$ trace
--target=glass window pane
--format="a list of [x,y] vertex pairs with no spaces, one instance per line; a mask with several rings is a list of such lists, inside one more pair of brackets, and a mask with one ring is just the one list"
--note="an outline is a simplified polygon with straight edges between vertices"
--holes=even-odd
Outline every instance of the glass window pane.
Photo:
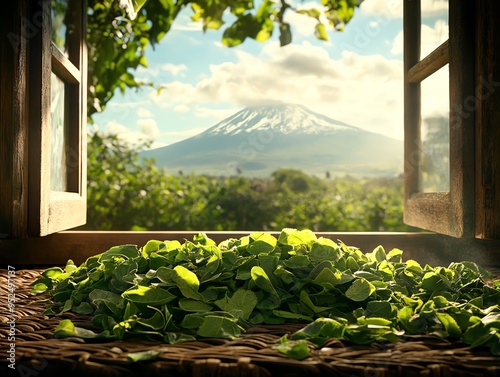
[[449,38],[448,5],[448,0],[421,0],[421,60],[443,43]]
[[422,116],[421,131],[422,153],[422,190],[425,192],[446,192],[450,190],[450,172],[449,149],[449,70],[447,65],[442,68],[421,83],[421,94]]
[[51,190],[56,191],[67,191],[67,175],[66,152],[68,133],[68,128],[65,119],[65,84],[58,76],[53,73],[51,75],[51,115],[52,119],[51,134]]
[[66,38],[67,30],[67,20],[68,0],[52,0],[51,21],[52,19],[52,42],[63,52],[67,52],[67,42]]

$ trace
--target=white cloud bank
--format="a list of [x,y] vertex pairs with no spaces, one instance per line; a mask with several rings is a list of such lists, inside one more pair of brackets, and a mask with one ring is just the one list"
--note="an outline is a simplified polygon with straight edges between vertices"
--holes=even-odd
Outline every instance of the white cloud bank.
[[[449,28],[447,22],[444,20],[437,20],[433,28],[426,25],[422,25],[421,30],[421,58],[423,58],[448,39],[449,35]],[[394,41],[391,53],[396,54],[403,54],[403,32],[401,31],[396,37]]]
[[[389,18],[403,18],[403,0],[365,0],[360,6],[360,10],[366,15],[372,15],[383,16]],[[421,0],[421,17],[429,17],[446,14],[448,11],[448,0]]]
[[379,55],[365,56],[345,52],[339,60],[332,60],[323,48],[305,42],[300,45],[290,45],[282,48],[276,43],[268,43],[260,56],[254,56],[238,51],[238,61],[234,63],[225,63],[211,66],[209,76],[193,85],[178,81],[165,84],[166,88],[159,96],[156,92],[150,92],[150,99],[160,106],[200,106],[218,102],[233,103],[238,107],[275,102],[300,103],[313,110],[335,119],[360,127],[402,139],[403,131],[402,61],[398,60],[390,60]]

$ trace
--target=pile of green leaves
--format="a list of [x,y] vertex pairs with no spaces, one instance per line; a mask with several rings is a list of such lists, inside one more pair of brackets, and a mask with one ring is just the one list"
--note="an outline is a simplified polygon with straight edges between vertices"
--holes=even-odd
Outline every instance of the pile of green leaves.
[[70,259],[64,269],[57,267],[46,269],[33,284],[33,293],[49,292],[51,302],[45,313],[51,315],[69,312],[91,315],[92,324],[100,331],[76,327],[69,319],[62,320],[54,333],[56,337],[68,337],[121,339],[136,337],[175,343],[206,337],[236,339],[252,324],[280,324],[294,322],[305,323],[304,327],[289,337],[285,336],[278,342],[277,349],[293,358],[302,359],[309,355],[311,346],[321,347],[331,338],[346,340],[356,344],[367,344],[375,341],[396,342],[406,334],[428,334],[465,342],[473,347],[487,346],[494,355],[500,355],[500,280],[489,280],[489,273],[472,262],[451,263],[448,267],[422,266],[414,260],[402,261],[402,250],[394,249],[387,253],[381,245],[369,253],[323,237],[317,237],[312,231],[284,228],[277,238],[266,232],[256,232],[238,239],[231,238],[217,244],[203,233],[183,242],[151,240],[141,248],[134,245],[115,246],[103,253],[91,257],[78,267]]

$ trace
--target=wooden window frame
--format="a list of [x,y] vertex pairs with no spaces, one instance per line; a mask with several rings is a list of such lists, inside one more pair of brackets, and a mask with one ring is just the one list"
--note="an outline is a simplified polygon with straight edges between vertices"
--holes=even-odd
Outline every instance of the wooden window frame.
[[[404,0],[404,104],[405,108],[404,129],[405,148],[404,183],[405,194],[404,199],[404,222],[409,225],[456,237],[474,237],[474,161],[472,157],[474,153],[474,117],[470,116],[466,117],[460,112],[463,108],[459,106],[467,96],[474,95],[474,27],[474,2],[463,0],[454,0],[449,2],[449,39],[424,58],[420,58],[421,12],[420,0]],[[450,192],[422,192],[422,179],[421,164],[422,158],[421,135],[421,82],[447,64],[449,65],[449,89],[450,109],[449,113],[450,157]]]
[[[74,25],[66,40],[67,50],[65,55],[52,41],[51,4],[50,0],[43,0],[39,3],[42,9],[34,9],[43,15],[41,31],[38,35],[39,43],[31,44],[30,58],[35,67],[30,68],[30,85],[33,85],[31,77],[33,73],[36,81],[35,88],[40,88],[41,97],[37,98],[30,110],[30,131],[35,129],[35,134],[29,138],[30,159],[29,170],[30,178],[34,177],[40,182],[36,189],[30,183],[29,202],[29,209],[40,213],[39,217],[30,214],[28,225],[28,235],[43,236],[85,224],[87,203],[86,194],[86,137],[86,99],[87,91],[86,78],[87,74],[86,31],[86,22],[87,2],[79,0],[69,0],[67,4],[76,4],[76,6],[68,6],[68,13]],[[50,73],[56,74],[65,84],[65,116],[69,133],[66,164],[68,184],[68,192],[53,191],[45,182],[50,182],[50,160],[51,156],[50,139],[51,126],[50,111],[50,85]],[[41,70],[37,71],[38,64],[42,65]]]

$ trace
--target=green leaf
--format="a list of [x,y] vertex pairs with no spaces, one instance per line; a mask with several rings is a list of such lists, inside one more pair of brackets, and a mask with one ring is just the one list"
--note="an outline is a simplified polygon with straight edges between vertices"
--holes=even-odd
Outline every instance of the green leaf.
[[31,290],[30,293],[34,295],[46,292],[48,288],[48,287],[46,284],[42,283],[37,283],[33,285]]
[[280,352],[293,359],[299,360],[303,360],[310,356],[310,350],[306,342],[301,340],[297,341],[289,341],[286,335],[281,338],[277,341],[276,349]]
[[342,274],[340,271],[332,271],[332,270],[328,268],[324,268],[318,275],[314,280],[315,283],[321,285],[329,285],[334,286],[340,283],[341,282]]
[[305,321],[310,321],[308,322],[314,321],[312,317],[300,314],[282,310],[274,310],[272,311],[273,315],[284,318]]
[[424,274],[421,285],[423,289],[430,291],[438,291],[448,289],[451,285],[448,279],[443,275],[439,274],[435,272],[428,272]]
[[366,325],[385,326],[390,326],[392,323],[392,321],[384,318],[378,317],[359,317],[361,318],[357,318],[357,323],[361,325]]
[[202,298],[201,294],[198,292],[200,284],[199,280],[195,273],[180,265],[178,265],[173,269],[174,273],[172,277],[173,281],[176,283],[184,297],[193,299],[197,300],[201,300]]
[[252,313],[257,303],[257,297],[255,293],[251,291],[239,288],[229,299],[227,295],[222,299],[215,301],[215,305],[216,305],[221,309],[228,312],[237,309],[242,311],[242,319],[248,319]]
[[322,237],[320,237],[312,245],[310,253],[310,258],[312,262],[317,263],[324,261],[328,261],[335,262],[339,260],[342,255],[340,249],[336,243],[330,239]]
[[196,337],[192,336],[192,335],[176,332],[168,332],[164,334],[164,339],[167,343],[172,344],[176,344],[191,341],[196,341]]
[[60,321],[54,332],[55,339],[56,338],[77,337],[86,339],[103,338],[111,338],[114,337],[108,333],[110,332],[105,331],[99,334],[87,329],[76,327],[70,319],[65,319]]
[[276,238],[270,234],[262,232],[258,232],[250,234],[249,239],[249,245],[247,251],[251,254],[268,254],[275,249],[277,242]]
[[161,241],[157,240],[150,240],[141,248],[141,252],[144,257],[148,257],[152,252],[156,252],[160,250],[165,247],[165,243]]
[[311,310],[316,314],[318,314],[329,310],[332,307],[327,307],[317,306],[313,303],[308,293],[304,290],[303,289],[300,293],[300,300]]
[[306,268],[310,263],[309,257],[305,255],[295,255],[297,256],[292,256],[288,259],[287,260],[283,260],[283,264],[287,267],[293,269],[295,269]]
[[92,304],[98,307],[103,304],[116,315],[120,315],[124,307],[124,302],[122,297],[112,292],[100,289],[93,289],[89,294],[89,298]]
[[380,245],[376,247],[372,253],[366,255],[370,258],[370,259],[377,262],[381,262],[386,260],[387,258],[384,248]]
[[42,272],[42,276],[52,279],[56,279],[64,273],[64,271],[59,267],[52,267],[54,268],[49,268],[45,270]]
[[292,36],[290,28],[290,25],[287,23],[281,23],[280,26],[280,34],[279,38],[281,47],[285,46],[291,43],[292,41]]
[[79,314],[88,315],[93,313],[95,311],[94,310],[91,305],[87,302],[81,302],[81,303],[77,305],[73,305],[72,310],[74,312]]
[[332,338],[339,339],[343,339],[347,321],[343,322],[338,321],[331,318],[318,318],[303,328],[294,333],[291,338],[292,340],[301,339],[307,340],[313,343],[318,347],[322,347],[325,342]]
[[294,283],[295,275],[281,266],[278,266],[274,272],[275,275],[282,281],[286,284],[290,284]]
[[143,361],[147,361],[156,359],[161,353],[168,352],[169,349],[165,347],[155,349],[151,350],[142,351],[127,353],[126,355],[127,359],[133,362]]
[[136,245],[130,245],[126,244],[128,245],[114,246],[107,251],[101,254],[99,258],[99,262],[105,262],[110,260],[114,257],[120,256],[118,257],[134,258],[139,255],[139,251]]
[[211,311],[213,307],[212,306],[201,301],[183,298],[182,297],[179,301],[179,308],[184,311],[189,312],[206,312]]
[[176,299],[176,296],[164,289],[159,288],[142,286],[138,286],[138,287],[130,289],[126,291],[122,294],[122,297],[131,302],[139,304],[154,305],[159,305],[168,303]]
[[269,278],[263,268],[259,266],[254,266],[251,270],[251,277],[252,279],[258,287],[264,291],[272,294],[273,295],[277,296],[277,293]]
[[360,302],[365,300],[369,297],[375,292],[376,288],[370,282],[363,278],[357,278],[352,284],[345,293],[346,297],[354,301]]
[[304,14],[308,15],[308,16],[319,20],[320,15],[321,15],[320,11],[314,8],[309,8],[311,9],[305,9],[297,10],[296,12],[300,14]]
[[366,311],[369,317],[374,317],[391,318],[395,316],[396,312],[394,306],[390,303],[386,301],[371,301],[367,303]]
[[458,339],[462,337],[462,332],[460,328],[454,318],[450,315],[446,313],[436,313],[437,318],[438,318],[445,328],[445,330],[449,336],[453,338]]
[[205,317],[203,322],[199,328],[197,334],[203,337],[210,337],[223,338],[233,340],[239,337],[244,329],[236,323],[236,319],[231,319],[226,317],[214,315],[209,315]]
[[393,248],[387,255],[387,259],[389,262],[396,263],[402,263],[402,257],[403,251],[397,248]]
[[320,23],[316,24],[315,31],[315,35],[317,39],[321,40],[328,41],[329,39],[326,29],[325,25],[323,23],[319,22]]
[[293,246],[298,245],[304,245],[311,246],[317,239],[316,235],[311,231],[306,229],[302,230],[298,230],[293,228],[284,228],[281,232],[279,236],[278,241],[280,244]]
[[153,307],[154,308],[155,312],[153,316],[149,318],[138,318],[137,323],[141,324],[154,330],[161,330],[165,327],[166,323],[166,320],[164,314],[159,310]]

